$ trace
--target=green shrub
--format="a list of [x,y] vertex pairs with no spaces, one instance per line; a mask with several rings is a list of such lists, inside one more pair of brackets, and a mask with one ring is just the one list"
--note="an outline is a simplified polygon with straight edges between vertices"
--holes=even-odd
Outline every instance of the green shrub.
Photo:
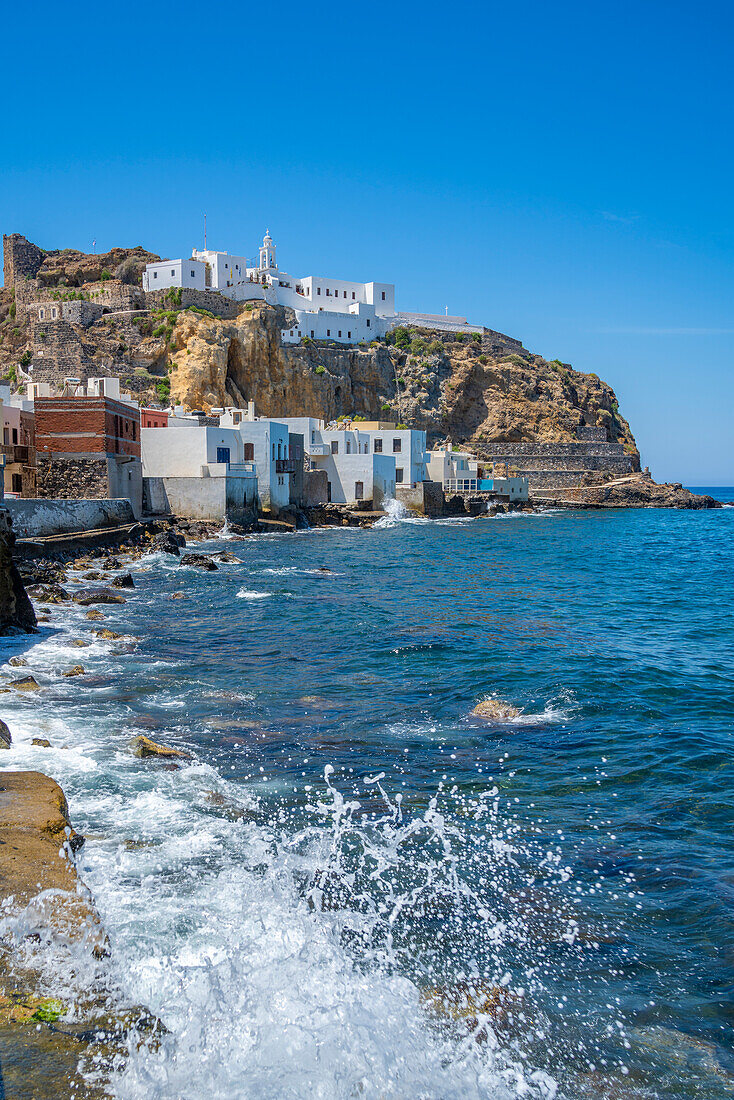
[[365,422],[367,418],[363,415],[359,414],[355,414],[352,418],[354,422]]
[[322,375],[326,373],[326,369],[323,365],[319,364],[315,369],[315,373],[318,375]]
[[160,401],[163,403],[167,402],[170,398],[170,381],[167,377],[160,380],[155,387],[156,393]]
[[433,340],[428,346],[427,351],[431,354],[439,354],[443,353],[444,349],[443,343],[439,340]]
[[103,269],[100,277],[100,281],[109,281],[112,277],[111,273],[107,269]]
[[397,430],[408,430],[408,425],[403,423],[398,423],[397,428]]
[[505,356],[503,361],[513,363],[519,366],[527,366],[527,361],[521,356],[517,354],[513,353]]
[[464,333],[456,333],[454,338],[456,343],[464,343],[466,338]]
[[152,335],[155,337],[160,337],[165,335],[167,331],[167,328],[165,324],[160,324],[153,330]]
[[31,363],[32,357],[31,352],[27,348],[20,357],[19,362],[22,367],[27,367]]
[[472,332],[472,339],[474,342],[481,343],[482,338],[480,333],[478,333],[474,332],[473,334]]
[[180,287],[168,289],[165,296],[167,300],[178,306],[181,306],[182,288]]
[[302,340],[302,344],[305,346],[313,346],[314,342],[311,337],[305,336]]
[[16,304],[14,300],[9,307],[9,315],[12,320],[16,317]]
[[382,404],[381,407],[381,411],[387,413],[391,413],[392,409],[391,405],[387,404]]
[[488,358],[485,354],[481,354],[479,358],[480,363],[485,364],[488,362]]

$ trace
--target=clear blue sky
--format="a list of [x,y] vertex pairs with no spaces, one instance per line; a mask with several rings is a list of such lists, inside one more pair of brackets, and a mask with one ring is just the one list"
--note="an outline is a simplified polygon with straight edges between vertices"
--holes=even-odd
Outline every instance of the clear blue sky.
[[54,2],[6,8],[5,106],[0,185],[0,225],[50,248],[140,244],[167,257],[185,254],[202,240],[203,211],[207,211],[210,246],[252,255],[267,225],[276,239],[280,264],[293,274],[319,273],[396,282],[399,308],[458,313],[521,338],[528,348],[599,374],[613,385],[654,476],[694,484],[734,484],[734,232],[731,215],[734,190],[734,16],[728,3],[494,3],[242,4],[240,3],[72,7]]

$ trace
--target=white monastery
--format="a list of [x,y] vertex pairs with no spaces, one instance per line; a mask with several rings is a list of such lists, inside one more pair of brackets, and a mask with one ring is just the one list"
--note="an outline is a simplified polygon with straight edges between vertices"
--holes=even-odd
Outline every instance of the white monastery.
[[296,318],[295,326],[282,332],[283,342],[298,343],[304,338],[354,344],[384,336],[388,330],[401,323],[416,323],[422,326],[451,331],[482,332],[481,327],[470,325],[464,317],[395,312],[395,284],[378,282],[357,282],[316,275],[295,278],[278,268],[275,243],[267,230],[256,259],[214,250],[193,250],[191,258],[167,260],[148,265],[143,275],[143,288],[147,291],[177,287],[201,291],[211,289],[237,301],[260,300],[293,308]]

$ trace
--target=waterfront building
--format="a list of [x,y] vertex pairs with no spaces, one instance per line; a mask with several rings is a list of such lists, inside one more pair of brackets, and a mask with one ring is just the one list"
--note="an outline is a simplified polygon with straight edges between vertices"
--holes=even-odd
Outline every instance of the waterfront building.
[[36,492],[39,497],[72,499],[127,498],[137,519],[142,512],[142,476],[139,409],[135,402],[119,398],[119,379],[90,379],[85,390],[78,379],[71,379],[60,396],[36,396],[34,402],[36,459]]
[[300,503],[291,492],[292,481],[295,481],[297,464],[303,464],[303,454],[296,442],[292,450],[287,423],[277,420],[255,417],[252,404],[248,411],[232,408],[211,411],[219,414],[219,426],[233,429],[238,435],[242,445],[243,461],[254,462],[257,470],[258,490],[262,508],[275,513],[293,503]]
[[290,431],[297,431],[303,435],[309,470],[325,471],[327,480],[327,503],[354,504],[364,501],[372,501],[374,508],[379,508],[384,500],[395,496],[396,482],[395,454],[374,450],[369,435],[354,424],[346,427],[325,427],[322,420],[309,417],[284,419]]
[[152,512],[170,512],[191,519],[223,522],[247,522],[257,510],[258,491],[256,464],[243,460],[242,440],[236,430],[212,424],[177,423],[173,417],[167,425],[146,427],[141,430],[143,475],[147,508]]
[[1,452],[4,458],[3,476],[2,480],[5,495],[15,497],[31,497],[35,495],[35,418],[33,410],[33,402],[20,395],[12,395],[8,384],[0,387],[0,406],[2,410],[2,441]]

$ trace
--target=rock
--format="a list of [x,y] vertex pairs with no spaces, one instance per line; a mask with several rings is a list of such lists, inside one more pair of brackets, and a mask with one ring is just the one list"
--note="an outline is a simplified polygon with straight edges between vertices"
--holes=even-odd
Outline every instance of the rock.
[[40,686],[33,676],[27,676],[9,682],[9,687],[19,691],[27,692],[40,690]]
[[33,738],[31,742],[32,746],[48,748],[51,747],[51,743],[48,739],[42,738]]
[[101,579],[103,575],[102,573],[96,570],[92,570],[91,572],[85,573],[83,579],[86,580],[97,581]]
[[70,645],[79,648],[83,648],[88,647],[90,643],[84,639],[77,638],[70,641]]
[[99,610],[93,609],[86,612],[86,619],[94,621],[104,620],[104,616]]
[[182,591],[177,591],[171,594],[171,600],[175,600],[182,599],[186,598],[186,593]]
[[[35,929],[47,936],[49,925],[62,936],[89,950],[98,957],[109,953],[107,942],[87,893],[77,877],[75,866],[66,849],[78,850],[84,838],[74,831],[69,818],[68,806],[61,788],[49,777],[35,771],[7,772],[0,772],[0,875],[4,897],[11,897],[17,910],[25,907],[24,922],[27,933],[32,934]],[[37,738],[32,743],[49,747],[48,740]]]
[[27,659],[21,656],[14,656],[9,659],[8,664],[13,667],[24,667],[28,665]]
[[128,572],[126,572],[114,578],[111,583],[113,587],[120,588],[134,588],[135,586],[132,575]]
[[63,588],[58,584],[55,583],[51,584],[42,584],[29,586],[27,590],[28,595],[38,602],[51,603],[56,604],[64,602],[70,599],[70,595],[68,591]]
[[9,749],[12,743],[12,736],[9,728],[4,721],[0,720],[0,751],[4,749]]
[[201,554],[187,553],[181,559],[181,564],[187,566],[195,567],[204,569],[208,571],[214,571],[218,569],[217,565],[210,556]]
[[513,705],[497,699],[490,699],[479,701],[472,712],[473,715],[485,719],[499,722],[518,717],[522,712]]
[[218,561],[229,564],[241,564],[240,559],[230,551],[223,551],[225,552],[220,552],[213,555]]
[[124,597],[105,588],[93,588],[89,589],[81,589],[74,593],[73,598],[74,602],[82,606],[88,606],[92,604],[121,604],[126,602]]
[[151,549],[167,553],[174,556],[180,556],[180,547],[186,545],[185,537],[170,530],[161,533],[154,538],[150,544]]
[[[431,988],[423,991],[421,995],[424,1006],[434,1017],[447,1019],[459,1024],[469,1032],[475,1032],[482,1022],[481,1017],[488,1017],[495,1029],[511,1022],[513,1009],[519,1008],[519,998],[500,986],[491,986],[480,982],[460,981],[455,985]],[[486,1032],[480,1032],[476,1038],[486,1038]]]
[[108,628],[103,628],[95,631],[97,637],[108,640],[114,640],[123,637],[123,635]]
[[75,665],[70,669],[64,672],[63,675],[66,678],[70,678],[85,674],[85,670],[83,666],[79,665]]
[[138,735],[131,744],[134,750],[134,754],[138,757],[143,758],[155,757],[165,759],[192,759],[192,754],[185,751],[173,748],[153,741],[143,735]]

